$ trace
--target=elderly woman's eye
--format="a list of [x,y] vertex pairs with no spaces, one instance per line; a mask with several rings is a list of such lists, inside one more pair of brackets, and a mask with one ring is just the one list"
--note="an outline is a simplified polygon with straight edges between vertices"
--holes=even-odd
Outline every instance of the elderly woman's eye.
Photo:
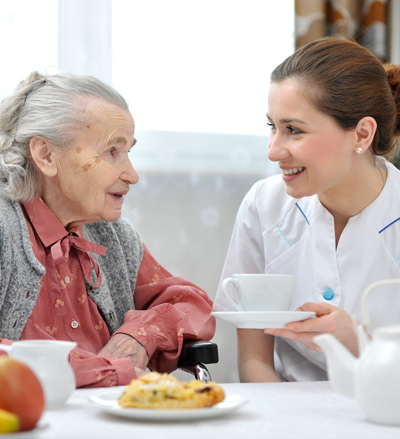
[[116,148],[111,148],[108,152],[108,154],[112,157],[114,157],[116,154]]

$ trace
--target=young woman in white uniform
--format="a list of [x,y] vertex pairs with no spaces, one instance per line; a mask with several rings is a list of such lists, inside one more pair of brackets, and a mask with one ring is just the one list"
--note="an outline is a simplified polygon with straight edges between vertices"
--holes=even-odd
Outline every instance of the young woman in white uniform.
[[[276,68],[272,74],[268,105],[268,118],[271,129],[268,150],[268,159],[278,162],[283,173],[260,181],[253,186],[240,206],[220,281],[237,273],[284,273],[298,276],[292,310],[315,311],[316,318],[287,324],[285,329],[238,329],[239,380],[247,382],[321,380],[327,379],[324,355],[313,342],[313,337],[321,333],[332,333],[356,356],[358,351],[357,340],[353,328],[352,316],[360,320],[360,299],[367,286],[376,281],[391,278],[400,278],[400,171],[385,158],[393,156],[395,142],[400,130],[400,66],[384,66],[371,52],[355,43],[333,38],[325,38],[301,48]],[[400,322],[400,289],[385,288],[370,297],[371,328]],[[230,307],[219,288],[214,306],[214,311],[231,311]]]

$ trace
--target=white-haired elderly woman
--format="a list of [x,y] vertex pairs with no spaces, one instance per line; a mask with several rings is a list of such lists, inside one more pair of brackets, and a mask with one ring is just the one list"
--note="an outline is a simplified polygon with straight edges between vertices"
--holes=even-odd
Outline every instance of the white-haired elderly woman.
[[121,217],[121,207],[131,185],[137,183],[138,176],[127,155],[135,143],[134,122],[125,100],[111,87],[92,77],[68,74],[44,75],[34,72],[18,86],[13,94],[1,101],[0,112],[0,336],[4,344],[20,339],[52,339],[77,341],[77,347],[69,354],[78,387],[124,385],[147,369],[169,372],[175,370],[184,338],[210,340],[215,330],[215,320],[210,314],[212,303],[205,292],[184,278],[173,276],[152,257],[133,225]]

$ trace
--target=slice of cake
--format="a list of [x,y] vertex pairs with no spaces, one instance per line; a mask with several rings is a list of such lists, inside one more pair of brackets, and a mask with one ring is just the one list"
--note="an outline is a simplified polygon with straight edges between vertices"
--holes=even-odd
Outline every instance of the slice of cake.
[[212,406],[224,400],[225,396],[223,388],[219,385],[213,382],[205,383],[199,380],[185,381],[181,381],[174,377],[165,373],[150,372],[137,379],[132,380],[130,384],[126,386],[125,390],[118,402],[120,406],[125,407],[157,409],[186,409],[208,407]]

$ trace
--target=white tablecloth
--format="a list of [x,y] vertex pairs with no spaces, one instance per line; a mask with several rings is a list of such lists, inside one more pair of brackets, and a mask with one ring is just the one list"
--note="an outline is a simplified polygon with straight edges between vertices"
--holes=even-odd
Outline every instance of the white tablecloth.
[[283,438],[354,439],[358,438],[371,439],[400,438],[400,427],[382,426],[368,422],[354,401],[340,396],[333,391],[329,382],[304,383],[222,384],[227,394],[237,395],[247,398],[248,402],[237,411],[215,419],[180,422],[171,422],[137,421],[117,417],[106,413],[89,402],[89,397],[111,389],[77,389],[63,409],[45,412],[37,428],[33,432],[8,435],[1,435],[0,438],[27,439],[34,438],[67,439],[126,439],[156,438],[169,439],[212,439]]

